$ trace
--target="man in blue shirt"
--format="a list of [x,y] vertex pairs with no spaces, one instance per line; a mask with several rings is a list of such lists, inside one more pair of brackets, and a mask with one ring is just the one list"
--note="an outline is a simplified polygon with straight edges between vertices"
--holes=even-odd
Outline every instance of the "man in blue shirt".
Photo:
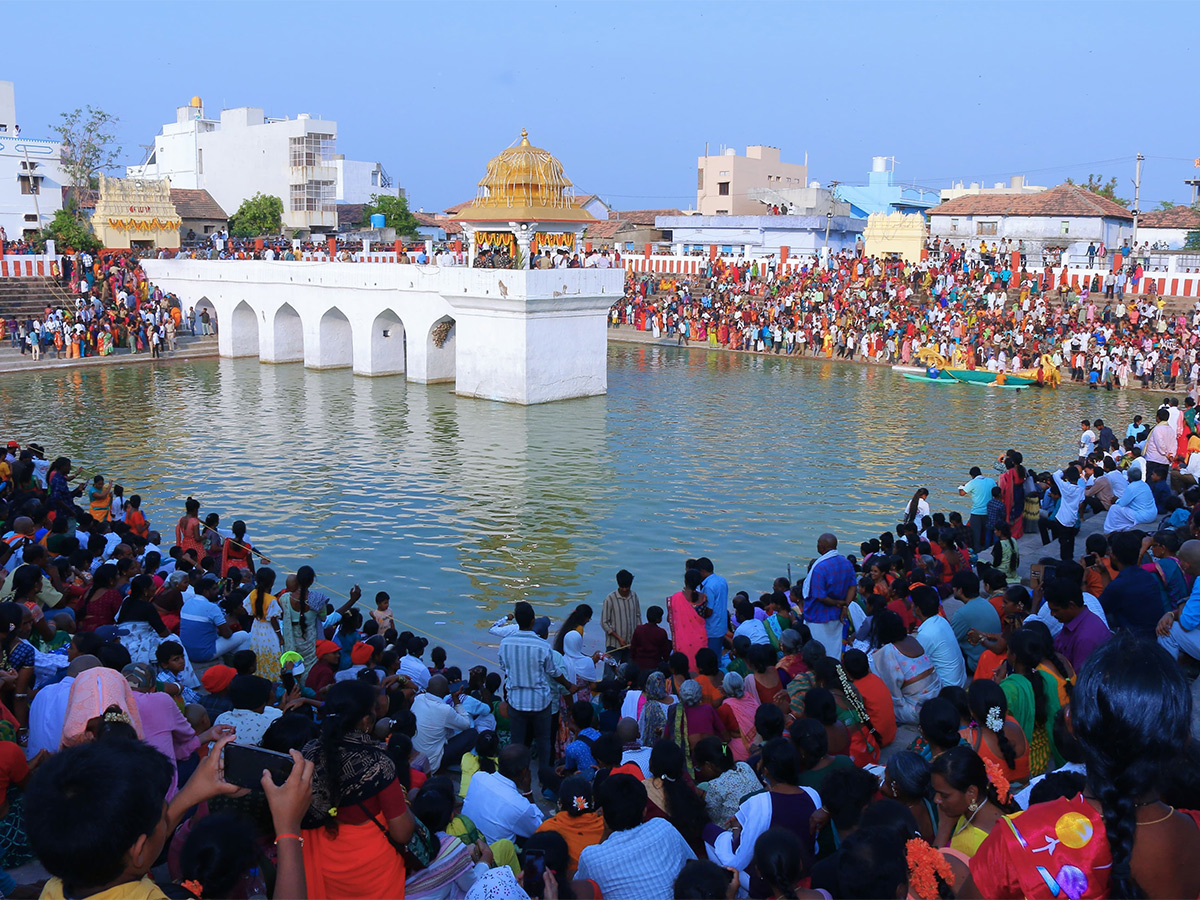
[[988,504],[992,497],[992,489],[998,486],[993,478],[983,476],[981,469],[977,466],[970,469],[971,480],[958,489],[960,496],[969,496],[971,500],[969,526],[971,530],[973,549],[977,551],[983,548],[987,520]]
[[250,633],[243,631],[234,632],[226,614],[216,602],[218,582],[213,575],[205,575],[197,586],[195,595],[184,602],[180,612],[180,638],[190,660],[196,663],[208,662],[246,647],[250,641]]
[[834,659],[841,659],[843,632],[842,616],[855,594],[856,574],[851,562],[837,551],[837,537],[829,532],[819,536],[817,544],[818,556],[811,567],[804,582],[804,619],[813,637],[825,647],[827,655]]
[[698,588],[707,598],[707,604],[712,614],[705,622],[708,647],[720,656],[723,648],[722,644],[729,627],[728,598],[728,582],[722,577],[715,574],[712,561],[706,557],[701,557],[696,560],[696,567],[705,578]]
[[[1194,581],[1192,590],[1185,603],[1164,615],[1158,624],[1156,630],[1159,644],[1176,658],[1183,652],[1200,660],[1200,576]],[[1190,577],[1200,575],[1200,540],[1188,540],[1180,547],[1177,557],[1180,568]]]
[[1109,627],[1114,631],[1123,629],[1148,639],[1154,639],[1158,627],[1168,606],[1164,586],[1157,574],[1148,572],[1140,566],[1142,533],[1134,531],[1121,531],[1110,536],[1110,561],[1117,574],[1100,595],[1099,600],[1105,612]]

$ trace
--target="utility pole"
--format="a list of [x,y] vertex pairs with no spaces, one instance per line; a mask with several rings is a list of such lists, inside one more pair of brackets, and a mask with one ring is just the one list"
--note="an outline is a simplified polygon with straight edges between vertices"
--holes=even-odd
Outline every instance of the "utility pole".
[[1137,241],[1140,193],[1140,184],[1142,163],[1145,157],[1139,152],[1136,157],[1135,180],[1135,194],[1132,212],[1133,216],[1132,237],[1133,248],[1136,252]]
[[34,170],[29,160],[28,149],[27,145],[23,147],[26,176],[29,182],[30,187],[30,191],[33,197],[37,219],[37,228],[40,232],[42,228],[42,222],[38,197],[40,186],[34,174]]

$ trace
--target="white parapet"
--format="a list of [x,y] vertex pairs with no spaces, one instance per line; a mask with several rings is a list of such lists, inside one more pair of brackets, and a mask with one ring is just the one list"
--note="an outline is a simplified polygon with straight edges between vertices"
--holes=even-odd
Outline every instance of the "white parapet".
[[216,318],[221,356],[256,356],[269,363],[302,361],[311,368],[351,367],[360,375],[404,375],[419,382],[454,381],[460,395],[525,404],[597,395],[606,392],[606,317],[609,307],[623,295],[623,271],[607,269],[500,270],[370,263],[264,261],[148,260],[142,262],[153,284],[179,297],[185,314],[207,307]]

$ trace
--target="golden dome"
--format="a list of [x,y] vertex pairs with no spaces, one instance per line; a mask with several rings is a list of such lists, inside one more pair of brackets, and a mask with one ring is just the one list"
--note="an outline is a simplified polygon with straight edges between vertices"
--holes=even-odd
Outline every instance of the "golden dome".
[[533,146],[528,139],[527,133],[523,128],[520,143],[503,151],[488,163],[486,176],[478,182],[479,187],[474,202],[453,218],[463,220],[500,220],[523,219],[545,221],[594,221],[594,216],[575,205],[571,182],[564,174],[561,162],[546,150]]

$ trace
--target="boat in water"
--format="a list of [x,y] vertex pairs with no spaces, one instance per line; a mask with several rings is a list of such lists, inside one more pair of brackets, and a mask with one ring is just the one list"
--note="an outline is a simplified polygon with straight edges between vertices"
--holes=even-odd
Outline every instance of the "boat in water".
[[981,370],[949,369],[948,374],[957,381],[974,384],[992,385],[1000,387],[1027,387],[1038,386],[1036,379],[1013,374],[992,372],[987,370]]

